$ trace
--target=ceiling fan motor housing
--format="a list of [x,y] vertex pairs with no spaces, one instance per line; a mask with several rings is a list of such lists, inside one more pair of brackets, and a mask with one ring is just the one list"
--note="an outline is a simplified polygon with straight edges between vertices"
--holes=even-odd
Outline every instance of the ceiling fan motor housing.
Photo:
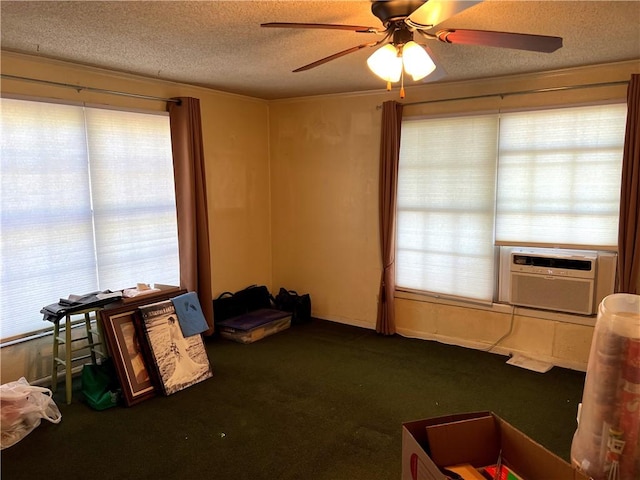
[[389,1],[373,1],[371,9],[372,13],[382,22],[385,27],[388,27],[390,23],[399,20],[403,20],[425,3],[425,1],[413,0],[391,0]]
[[393,33],[393,38],[392,43],[396,46],[402,46],[408,42],[413,40],[413,33],[404,22],[398,22]]

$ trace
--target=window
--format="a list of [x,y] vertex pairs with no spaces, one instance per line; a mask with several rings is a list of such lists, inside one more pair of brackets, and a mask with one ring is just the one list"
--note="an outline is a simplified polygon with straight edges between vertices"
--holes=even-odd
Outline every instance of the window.
[[500,124],[496,241],[501,245],[537,244],[615,248],[617,244],[622,156],[626,118],[626,104],[618,104],[506,114],[501,117]]
[[494,301],[496,280],[495,245],[531,245],[560,247],[599,248],[616,246],[617,240],[621,168],[627,105],[617,104],[537,111],[450,118],[403,120],[398,185],[396,275],[397,287],[489,302]]
[[70,294],[82,294],[90,291],[131,287],[138,282],[177,284],[179,277],[176,216],[169,120],[167,115],[132,112],[2,98],[0,120],[2,262],[0,312],[0,336],[5,340],[47,328],[42,319],[40,308]]
[[398,179],[396,281],[398,286],[418,290],[435,292],[481,300],[491,298],[493,290],[493,225],[495,193],[495,165],[498,122],[495,115],[457,118],[404,121],[402,125],[400,163]]

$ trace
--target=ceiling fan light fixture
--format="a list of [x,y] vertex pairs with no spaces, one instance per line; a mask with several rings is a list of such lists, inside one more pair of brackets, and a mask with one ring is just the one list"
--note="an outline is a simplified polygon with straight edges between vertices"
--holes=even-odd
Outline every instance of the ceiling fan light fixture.
[[368,58],[367,63],[371,71],[384,80],[388,82],[394,83],[399,81],[401,77],[403,66],[406,73],[410,75],[414,81],[420,80],[433,72],[436,68],[435,64],[423,47],[413,41],[409,41],[399,48],[390,43],[385,45],[377,50]]
[[391,44],[387,44],[374,52],[367,60],[367,64],[371,71],[385,81],[394,83],[399,81],[401,76],[403,64],[403,59],[399,56],[395,46]]
[[407,74],[411,75],[414,81],[420,80],[431,74],[436,69],[436,65],[422,46],[413,41],[409,41],[404,45],[402,55],[404,67]]

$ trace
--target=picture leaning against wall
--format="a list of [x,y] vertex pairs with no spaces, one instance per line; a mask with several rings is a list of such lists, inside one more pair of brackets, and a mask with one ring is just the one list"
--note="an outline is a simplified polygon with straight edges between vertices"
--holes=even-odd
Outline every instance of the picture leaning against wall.
[[169,395],[212,377],[212,369],[204,345],[202,338],[199,334],[185,337],[181,330],[173,303],[169,300],[140,307],[145,334],[149,345],[153,363],[157,369],[164,395]]

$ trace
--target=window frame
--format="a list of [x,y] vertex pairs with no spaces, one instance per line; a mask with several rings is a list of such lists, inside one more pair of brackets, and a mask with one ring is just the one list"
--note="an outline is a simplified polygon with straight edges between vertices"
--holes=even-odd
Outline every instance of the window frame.
[[[171,163],[171,182],[175,187],[175,179],[172,165],[173,161],[169,118],[169,113],[163,110],[158,110],[124,107],[106,104],[83,102],[53,98],[7,93],[3,91],[0,95],[1,99],[40,103],[50,105],[60,105],[81,108],[85,111],[91,109],[148,115],[166,118],[167,126],[167,140],[169,148],[168,158]],[[50,335],[53,330],[53,326],[43,322],[44,328],[32,328],[37,324],[35,319],[42,321],[42,315],[38,310],[46,304],[42,304],[35,312],[30,310],[28,314],[34,321],[29,321],[32,325],[27,331],[0,337],[0,348],[44,336]],[[177,238],[177,217],[175,223],[175,256],[177,267],[175,274],[175,281],[179,282],[179,256]],[[60,291],[60,297],[64,297],[69,293],[82,294],[88,292],[74,292]],[[135,282],[131,285],[123,285],[117,288],[126,288],[134,286]],[[174,208],[175,210],[175,188],[172,193]],[[59,298],[51,298],[49,303],[54,303]],[[86,131],[86,117],[83,112],[83,117]],[[96,215],[90,205],[91,215]],[[167,284],[166,280],[160,283]],[[95,256],[95,243],[93,252]],[[93,200],[89,199],[92,205]]]
[[[527,241],[521,244],[506,244],[495,240],[496,222],[496,215],[494,211],[494,239],[493,244],[495,268],[493,275],[494,292],[492,301],[483,301],[458,295],[452,295],[435,291],[421,290],[396,285],[396,292],[404,292],[400,298],[417,298],[427,296],[438,302],[450,300],[454,303],[482,306],[490,308],[494,308],[499,305],[500,251],[501,247],[510,246],[545,247],[550,248],[590,250],[594,250],[591,245],[559,244],[535,244]],[[446,112],[427,115],[405,115],[402,122],[424,119],[432,119],[475,116],[484,115],[493,115],[500,116],[512,113],[521,113],[550,110],[608,105],[627,106],[624,98],[614,98],[601,101],[568,103],[560,104],[539,105],[528,107],[517,107],[505,109],[478,109],[470,108],[465,111]],[[494,202],[494,207],[497,208],[499,159],[497,155],[495,172],[496,180],[496,186]],[[617,244],[614,248],[607,246],[600,246],[595,250],[611,252],[617,251]],[[396,259],[398,256],[398,239],[396,239]],[[497,152],[499,148],[499,136],[496,140]],[[624,143],[624,128],[621,134]],[[397,236],[400,228],[396,228]]]

